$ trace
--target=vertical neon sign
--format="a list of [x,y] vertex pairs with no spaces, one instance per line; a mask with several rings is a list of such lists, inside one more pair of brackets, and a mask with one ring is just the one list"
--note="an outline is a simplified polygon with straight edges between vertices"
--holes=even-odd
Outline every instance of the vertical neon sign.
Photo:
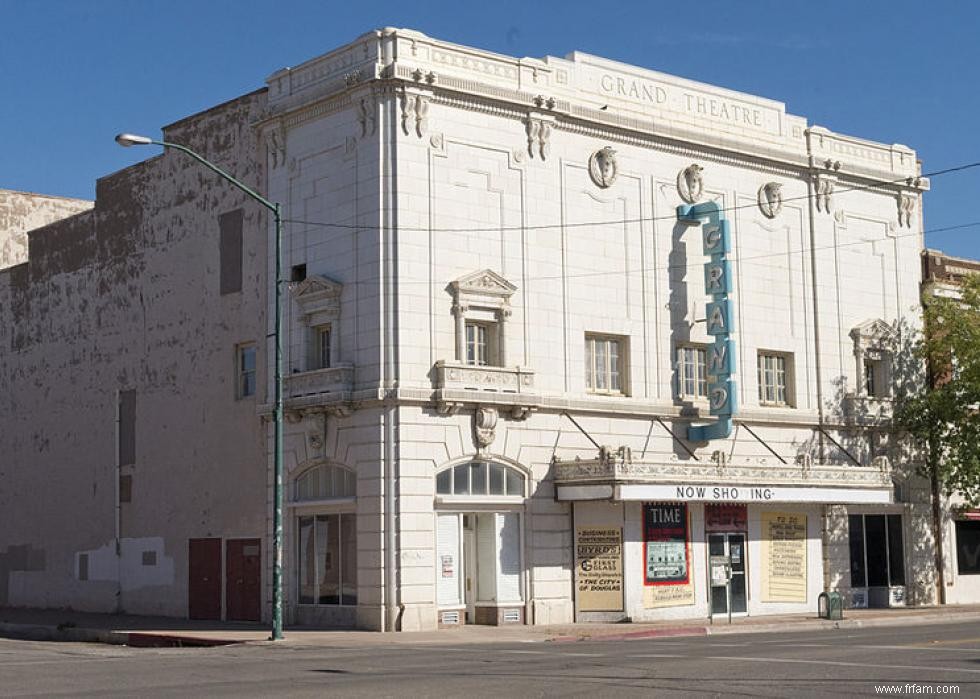
[[731,229],[716,202],[677,206],[678,222],[702,226],[703,253],[710,258],[704,268],[705,290],[712,300],[706,304],[707,333],[715,339],[708,349],[707,366],[709,390],[709,413],[719,419],[715,423],[688,427],[688,441],[697,442],[727,438],[731,433],[733,415],[737,414],[737,403],[735,373],[735,343],[731,336],[734,331],[734,305],[731,299],[733,288],[732,266],[729,257],[731,250]]

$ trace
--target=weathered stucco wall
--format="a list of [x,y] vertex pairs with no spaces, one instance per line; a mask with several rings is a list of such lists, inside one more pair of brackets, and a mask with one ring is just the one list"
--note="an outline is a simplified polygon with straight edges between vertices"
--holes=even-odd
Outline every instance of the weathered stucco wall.
[[0,189],[0,270],[25,262],[27,258],[27,232],[34,229],[91,209],[94,202],[85,200]]
[[[263,537],[266,517],[265,427],[256,406],[264,400],[261,359],[263,355],[267,216],[254,203],[179,152],[168,152],[98,181],[95,209],[30,233],[29,261],[0,273],[0,483],[0,604],[81,608],[184,616],[187,612],[187,539],[193,537]],[[187,144],[260,190],[265,175],[251,123],[265,102],[265,92],[259,91],[167,127],[166,139]],[[220,294],[219,214],[243,209],[242,291]],[[135,391],[135,463],[117,466],[117,409],[120,391]],[[258,396],[236,399],[236,344],[253,341],[259,350]],[[116,513],[119,475],[131,485],[131,498]]]

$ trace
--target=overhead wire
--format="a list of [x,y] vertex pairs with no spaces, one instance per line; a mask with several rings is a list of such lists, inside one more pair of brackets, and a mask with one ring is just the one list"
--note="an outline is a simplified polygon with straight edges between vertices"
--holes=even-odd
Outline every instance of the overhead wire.
[[[461,227],[444,228],[424,226],[407,226],[397,225],[390,228],[403,232],[452,233],[523,231],[621,225],[659,221],[676,220],[676,215],[672,213],[664,216],[634,217],[602,221],[560,222],[549,224],[532,224],[511,226]],[[867,184],[850,186],[834,190],[834,195],[870,190],[884,186],[905,183],[911,185],[917,180],[945,175],[980,167],[980,161],[975,161],[912,176],[905,176],[891,180],[876,180]],[[363,231],[377,230],[385,227],[380,225],[362,225],[358,224],[322,222],[291,218],[284,218],[283,223]],[[813,199],[820,195],[814,193],[782,198],[783,203]],[[719,208],[720,213],[755,207],[756,203],[738,204]],[[834,170],[830,174],[837,174]]]

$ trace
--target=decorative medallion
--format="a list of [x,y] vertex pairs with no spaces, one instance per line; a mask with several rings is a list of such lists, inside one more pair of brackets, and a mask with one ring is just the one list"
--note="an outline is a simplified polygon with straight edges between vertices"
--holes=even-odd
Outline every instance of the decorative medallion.
[[775,182],[769,182],[760,187],[758,194],[758,204],[760,209],[764,216],[771,219],[776,217],[781,211],[783,203],[781,192],[782,184]]
[[679,172],[677,178],[677,185],[678,193],[685,202],[689,204],[693,204],[699,201],[703,193],[704,186],[702,173],[703,169],[700,165],[692,164]]
[[597,186],[601,188],[607,188],[613,184],[618,174],[618,165],[616,157],[616,151],[609,146],[605,146],[591,155],[589,161],[589,172],[592,179]]

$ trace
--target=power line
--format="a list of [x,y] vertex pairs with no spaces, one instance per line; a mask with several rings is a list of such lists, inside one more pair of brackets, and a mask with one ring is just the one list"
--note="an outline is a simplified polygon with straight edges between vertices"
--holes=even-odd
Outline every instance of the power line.
[[[675,214],[660,216],[626,218],[613,220],[584,222],[564,222],[548,224],[462,228],[458,227],[447,228],[427,227],[395,226],[395,230],[406,232],[449,233],[524,231],[563,228],[574,228],[613,225],[623,225],[664,220],[676,220]],[[869,184],[853,186],[835,190],[834,195],[867,190],[886,185],[912,182],[919,178],[936,177],[980,167],[980,160],[934,171],[911,177],[904,177],[891,180],[879,180]],[[377,230],[382,226],[319,222],[299,219],[285,218],[284,223],[362,231]],[[817,194],[807,194],[782,199],[783,203],[816,198]],[[755,203],[724,207],[719,210],[724,212],[756,207]]]
[[[900,239],[921,235],[916,230],[875,240],[857,240],[837,244],[802,248],[771,253],[729,258],[732,262],[745,262],[773,257],[784,257],[817,252],[821,250],[828,250]],[[613,270],[539,276],[530,276],[523,278],[524,282],[583,278],[609,275],[613,274],[622,275],[624,270]],[[631,269],[628,274],[651,273],[665,271],[684,270],[704,267],[703,255],[697,254],[698,260],[684,264],[672,264],[661,266]],[[980,227],[980,220],[922,231],[922,235],[945,232],[974,227]],[[421,279],[399,279],[399,285],[416,284],[430,285],[435,282]],[[365,280],[359,280],[351,283],[361,285],[373,284],[379,282],[380,276]]]

